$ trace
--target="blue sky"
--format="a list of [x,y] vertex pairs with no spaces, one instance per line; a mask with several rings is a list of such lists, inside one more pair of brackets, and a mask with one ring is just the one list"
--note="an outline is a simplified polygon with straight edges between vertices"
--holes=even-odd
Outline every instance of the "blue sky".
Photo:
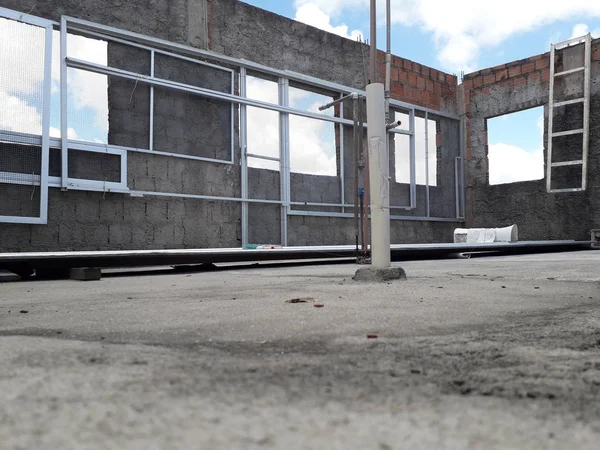
[[[469,2],[467,7],[461,8],[461,2],[450,2],[446,0],[392,0],[392,53],[441,70],[458,75],[546,52],[551,44],[591,32],[593,36],[600,37],[600,0],[571,0],[567,2],[560,0],[504,0],[501,4],[497,2]],[[490,149],[490,181],[494,184],[530,178],[540,178],[543,171],[543,107],[493,119],[488,122],[488,141]],[[355,38],[359,32],[368,38],[369,22],[369,0],[244,0],[250,4],[350,38]],[[379,0],[378,47],[384,49],[385,43],[384,0]]]

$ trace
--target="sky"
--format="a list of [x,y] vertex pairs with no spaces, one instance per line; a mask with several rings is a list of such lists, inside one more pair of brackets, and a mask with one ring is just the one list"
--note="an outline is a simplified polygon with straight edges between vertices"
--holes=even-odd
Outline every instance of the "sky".
[[[600,37],[600,0],[505,0],[501,2],[429,0],[392,0],[392,53],[440,70],[458,75],[546,52],[551,44],[591,32],[594,37]],[[488,135],[490,166],[490,184],[543,178],[543,108],[489,120]],[[368,40],[369,26],[369,0],[244,0],[250,4],[351,39],[361,36]],[[383,50],[385,43],[384,0],[378,0],[378,47]]]
[[[496,65],[548,51],[550,43],[589,33],[600,37],[600,0],[545,1],[533,0],[524,1],[504,0],[500,6],[495,2],[471,2],[439,0],[392,0],[392,53],[450,73],[458,74]],[[41,127],[41,85],[43,78],[43,33],[39,28],[0,19],[0,67],[17,67],[4,73],[0,83],[0,104],[11,106],[0,108],[0,129],[39,134]],[[543,178],[543,107],[532,110],[488,120],[490,184]],[[251,4],[352,39],[368,39],[369,0],[246,0]],[[68,138],[106,144],[108,131],[107,77],[69,68],[68,106],[69,113]],[[296,172],[336,176],[336,154],[335,127],[332,123],[291,115],[290,121],[291,170]],[[248,152],[277,158],[279,150],[278,114],[271,111],[248,108]],[[106,42],[70,35],[68,45],[68,55],[106,66]],[[59,96],[60,77],[58,33],[54,32],[53,44],[51,136],[60,137]],[[290,106],[314,112],[331,98],[312,92],[290,88]],[[278,85],[263,79],[248,77],[248,96],[272,103],[278,103]],[[417,118],[416,125],[417,155],[417,184],[425,183],[425,122]],[[396,144],[396,182],[408,182],[407,141],[399,137]],[[436,182],[435,142],[432,138],[429,149],[429,172],[431,184]],[[278,169],[278,162],[251,157],[249,166]],[[384,11],[379,9],[378,43],[384,44]],[[428,124],[430,136],[435,133],[434,122]],[[177,149],[156,149],[175,153]],[[334,114],[331,109],[323,114]]]

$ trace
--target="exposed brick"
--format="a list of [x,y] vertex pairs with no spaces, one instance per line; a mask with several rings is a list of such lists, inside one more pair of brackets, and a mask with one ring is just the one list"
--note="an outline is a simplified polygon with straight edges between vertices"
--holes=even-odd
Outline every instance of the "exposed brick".
[[454,84],[456,79],[456,77],[452,75],[448,74],[446,74],[446,83],[450,84]]
[[412,70],[412,62],[408,60],[405,59],[403,62],[403,65],[404,69],[411,70]]
[[418,73],[422,73],[421,72],[422,65],[418,63],[413,62],[413,65],[412,70]]
[[525,86],[527,83],[527,78],[523,76],[518,76],[520,77],[516,77],[511,80],[511,87],[515,87],[514,88]]
[[490,87],[484,87],[482,90],[483,94],[486,95],[490,95]]
[[508,71],[506,68],[496,72],[495,77],[495,81],[498,82],[499,82],[508,78]]
[[395,55],[392,55],[392,65],[402,68],[403,66],[403,58],[400,57]]
[[445,76],[446,74],[442,72],[438,72],[438,81],[443,82],[447,81],[446,80],[446,76]]
[[429,91],[424,91],[422,94],[422,99],[425,104],[430,104],[431,96]]
[[440,99],[437,95],[433,94],[430,94],[430,107],[434,109],[439,110],[440,108]]
[[521,66],[517,66],[519,65],[515,66],[512,66],[508,68],[509,77],[513,77],[518,76],[521,74]]
[[463,82],[463,86],[466,92],[472,89],[473,87],[473,81],[471,80],[464,80]]
[[483,81],[484,85],[492,84],[496,82],[496,77],[494,73],[490,73],[492,74],[486,75],[484,76]]
[[434,92],[438,97],[442,95],[442,85],[438,82],[434,82]]
[[600,44],[599,44],[594,47],[592,47],[592,59],[596,60],[600,60]]
[[428,79],[426,79],[426,89],[431,92],[435,91],[434,90],[434,82],[432,80]]
[[398,83],[392,83],[391,88],[391,92],[392,96],[400,97],[404,97],[405,93],[404,88],[405,87]]
[[396,67],[391,67],[391,74],[390,76],[392,81],[397,81],[399,78],[399,69]]
[[532,72],[535,68],[535,63],[533,62],[529,62],[527,63],[522,65],[521,68],[521,73],[524,74]]
[[550,59],[548,58],[544,58],[536,61],[535,62],[535,69],[538,70],[543,69],[549,67],[550,63]]
[[545,69],[541,71],[541,76],[542,82],[547,83],[550,81],[550,73],[549,69]]
[[418,85],[417,84],[417,75],[414,73],[412,72],[408,74],[408,81],[409,85],[414,86]]
[[430,77],[432,80],[436,80],[438,79],[439,71],[435,69],[430,69]]
[[422,76],[418,76],[417,79],[417,87],[422,90],[424,90],[426,85],[425,80]]
[[421,74],[426,77],[429,77],[430,69],[429,67],[423,66],[421,68]]
[[473,85],[475,89],[480,88],[483,84],[483,77],[481,76],[477,76],[473,81]]
[[532,72],[532,73],[528,75],[528,82],[532,83],[536,83],[539,79],[540,77],[540,73],[538,72]]
[[502,70],[506,68],[506,64],[502,64],[497,66],[496,66],[492,68],[492,70],[493,72],[497,72]]
[[398,80],[399,82],[406,83],[408,80],[408,73],[405,71],[401,69],[398,74]]

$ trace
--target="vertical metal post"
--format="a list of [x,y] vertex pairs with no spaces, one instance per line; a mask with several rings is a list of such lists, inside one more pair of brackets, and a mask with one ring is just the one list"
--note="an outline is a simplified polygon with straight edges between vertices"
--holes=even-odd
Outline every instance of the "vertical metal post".
[[[248,244],[248,210],[249,206],[247,201],[248,197],[248,177],[247,154],[247,108],[245,104],[240,104],[240,150],[241,172],[241,188],[242,208],[241,215],[242,248]],[[245,98],[247,94],[246,89],[246,69],[243,67],[240,68],[240,97]]]
[[[392,122],[390,115],[391,82],[391,0],[386,0],[386,68],[385,91],[385,115],[386,125]],[[388,151],[389,153],[389,139],[387,139]]]
[[590,107],[590,92],[591,70],[590,66],[591,64],[591,34],[588,33],[585,40],[584,61],[584,100],[583,135],[582,162],[582,189],[586,191],[587,185],[587,172],[589,145],[589,129]]
[[429,125],[428,112],[425,112],[425,167],[426,189],[426,209],[427,217],[430,217],[430,190],[429,167],[429,131],[428,133]]
[[[290,190],[289,137],[289,114],[279,112],[280,122],[280,184],[281,212],[281,246],[288,246],[288,238],[287,234],[288,228],[287,224],[288,220],[288,212],[290,204]],[[279,82],[279,106],[289,106],[289,80],[280,77]]]
[[546,183],[547,192],[552,191],[552,184],[551,180],[552,174],[552,156],[553,132],[554,98],[555,66],[555,56],[556,48],[554,44],[551,45],[550,60],[550,80],[549,91],[548,118],[547,141]]
[[460,193],[459,188],[459,176],[460,162],[461,158],[456,156],[455,161],[455,165],[454,169],[455,173],[455,196],[456,202],[455,200],[456,212],[456,218],[460,217],[460,204],[459,197]]
[[66,66],[67,50],[67,22],[65,17],[63,16],[60,23],[60,98],[61,110],[60,114],[61,118],[61,190],[67,190],[68,170],[68,101],[67,64]]
[[[149,124],[149,150],[153,152],[153,142],[154,120],[154,86],[150,84],[150,101]],[[150,76],[153,77],[155,76],[155,51],[151,49],[150,60]]]
[[354,213],[355,227],[356,249],[358,252],[359,236],[359,176],[359,141],[360,137],[359,132],[359,103],[360,99],[358,95],[354,95],[353,98],[353,148],[354,170],[354,192],[353,196],[354,200]]
[[40,217],[42,225],[47,223],[48,201],[49,154],[49,135],[51,107],[51,85],[52,75],[51,71],[52,57],[52,42],[53,26],[46,27],[45,34],[44,74],[43,91],[42,133],[41,161],[40,174]]
[[[340,155],[339,159],[340,169],[339,174],[340,172],[341,205],[342,204],[341,212],[345,214],[345,178],[344,155],[344,124],[338,124],[333,126],[338,126],[340,136],[339,140],[340,150]],[[344,102],[341,102],[339,108],[340,114],[340,118],[344,118]],[[344,95],[341,93],[340,97]]]
[[409,127],[411,134],[409,140],[409,147],[410,181],[410,208],[415,210],[416,206],[416,170],[415,149],[416,145],[415,138],[415,112],[412,108],[409,113]]
[[370,3],[370,84],[377,83],[378,76],[377,59],[377,36],[376,13],[376,0],[371,0]]

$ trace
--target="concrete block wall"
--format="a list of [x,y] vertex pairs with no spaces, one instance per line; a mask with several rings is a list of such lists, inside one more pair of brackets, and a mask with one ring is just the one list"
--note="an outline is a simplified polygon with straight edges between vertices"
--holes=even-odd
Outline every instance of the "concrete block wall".
[[[150,0],[119,2],[107,0],[0,0],[1,6],[55,20],[66,15],[205,49],[361,89],[365,87],[364,58],[368,58],[368,46],[320,30],[234,0],[176,0],[165,2]],[[0,251],[230,247],[240,246],[241,203],[145,195],[142,199],[125,195],[50,189],[48,225],[0,225]],[[158,88],[155,93],[155,145],[158,150],[220,158],[229,157],[231,119],[228,105],[186,95],[163,95]],[[128,153],[128,187],[138,191],[241,197],[237,113],[234,125],[235,164],[227,165],[133,152]],[[109,83],[109,143],[147,149],[149,137],[149,87],[129,80],[110,78]],[[445,112],[457,112],[456,77],[394,56],[392,74],[393,98]],[[354,244],[353,219],[339,218],[290,216],[288,233],[290,245],[333,244]],[[449,242],[456,223],[406,222],[392,221],[393,242]],[[250,243],[276,243],[280,241],[281,210],[278,205],[250,204]],[[339,201],[339,178],[292,174],[292,190],[299,201]],[[225,92],[231,80],[210,69],[196,70],[170,60],[160,63],[156,75],[193,84],[201,84]],[[110,66],[145,74],[149,72],[149,52],[110,43],[108,56]],[[273,171],[250,169],[250,194],[260,198],[279,199],[279,174]],[[454,215],[454,179],[440,175],[443,180],[432,193],[432,212],[449,217]],[[438,148],[438,174],[458,153],[458,137],[452,131]],[[408,214],[423,215],[424,188],[418,186],[418,209]],[[406,185],[394,187],[399,204],[405,204]],[[351,137],[344,148],[346,161],[352,161]],[[350,169],[345,182],[353,199],[352,173]],[[380,52],[381,70],[385,56]]]
[[[588,164],[588,189],[584,192],[550,194],[546,192],[546,179],[489,186],[487,128],[486,119],[534,107],[547,106],[549,98],[550,54],[546,53],[465,75],[461,88],[464,101],[462,112],[466,127],[467,225],[477,227],[494,227],[518,223],[520,239],[527,240],[566,239],[589,239],[589,229],[600,227],[600,207],[597,201],[600,190],[600,182],[596,175],[600,169],[600,40],[594,40],[592,46],[591,87],[590,138]],[[582,80],[580,75],[562,81],[558,86],[558,94],[582,96]],[[574,125],[570,123],[577,115],[577,111],[557,109],[554,119],[555,130],[572,129]],[[581,57],[583,45],[562,52],[557,57],[557,71],[561,70]],[[581,144],[571,143],[562,144],[563,151],[562,160],[577,159]],[[563,175],[559,174],[557,180],[580,185],[580,170]],[[545,108],[544,164],[546,165],[548,112]]]

